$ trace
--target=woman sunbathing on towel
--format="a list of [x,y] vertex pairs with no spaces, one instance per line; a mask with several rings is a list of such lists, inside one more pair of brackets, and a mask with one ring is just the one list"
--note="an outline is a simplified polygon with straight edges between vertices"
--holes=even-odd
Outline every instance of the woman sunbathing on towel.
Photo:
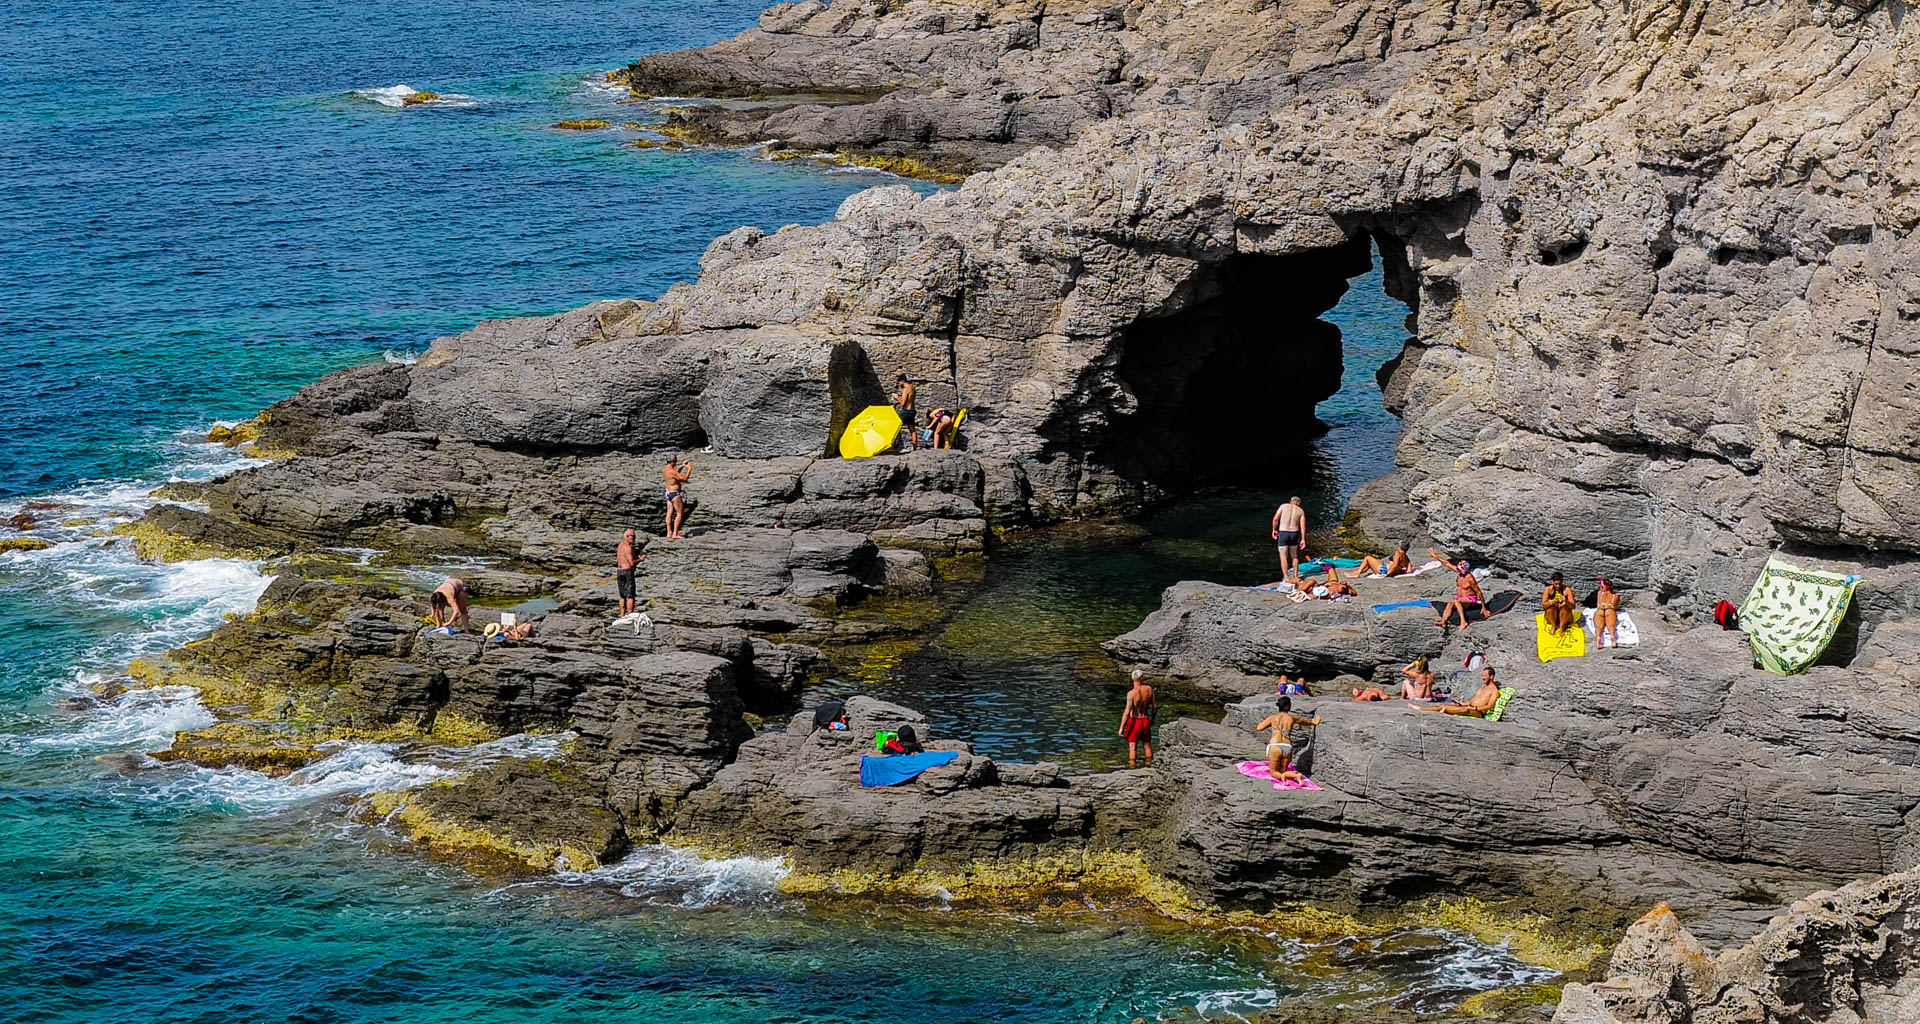
[[1351,689],[1352,696],[1349,702],[1382,702],[1390,700],[1385,690],[1378,688]]
[[1442,618],[1435,624],[1444,630],[1450,620],[1457,615],[1462,632],[1468,628],[1466,609],[1470,607],[1481,608],[1484,604],[1484,595],[1478,581],[1472,574],[1470,564],[1464,559],[1456,563],[1449,560],[1436,550],[1429,548],[1429,555],[1456,573],[1456,595],[1446,606]]
[[[1596,608],[1594,618],[1594,628],[1599,647],[1619,647],[1618,630],[1618,609],[1621,597],[1607,578],[1599,578],[1598,583],[1599,589],[1596,595]],[[1611,633],[1612,642],[1609,646],[1608,638]]]
[[[1337,572],[1337,568],[1330,566],[1325,580],[1318,586],[1324,586],[1328,592],[1327,597],[1342,596],[1357,596],[1357,592],[1353,586],[1340,580]],[[1302,586],[1306,588],[1312,588],[1313,584],[1303,578]]]
[[1401,542],[1384,563],[1376,557],[1370,555],[1363,557],[1360,566],[1347,575],[1346,579],[1354,579],[1363,576],[1374,575],[1393,577],[1409,572],[1411,568],[1406,542]]

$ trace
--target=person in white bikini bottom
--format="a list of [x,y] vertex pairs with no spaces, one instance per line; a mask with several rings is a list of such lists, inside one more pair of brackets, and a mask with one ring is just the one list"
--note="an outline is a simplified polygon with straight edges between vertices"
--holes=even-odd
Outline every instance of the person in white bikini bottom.
[[1268,765],[1273,776],[1277,778],[1290,769],[1293,746],[1291,735],[1295,724],[1303,722],[1313,725],[1321,724],[1318,716],[1308,719],[1292,714],[1290,697],[1279,698],[1276,713],[1265,718],[1255,728],[1255,732],[1271,730],[1267,753]]

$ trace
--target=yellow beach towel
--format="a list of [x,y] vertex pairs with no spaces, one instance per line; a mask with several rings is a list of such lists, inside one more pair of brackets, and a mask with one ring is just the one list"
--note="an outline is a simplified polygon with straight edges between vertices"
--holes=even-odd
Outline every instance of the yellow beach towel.
[[1560,634],[1555,634],[1550,630],[1543,612],[1535,614],[1538,659],[1544,663],[1563,657],[1580,657],[1586,653],[1585,631],[1576,626]]

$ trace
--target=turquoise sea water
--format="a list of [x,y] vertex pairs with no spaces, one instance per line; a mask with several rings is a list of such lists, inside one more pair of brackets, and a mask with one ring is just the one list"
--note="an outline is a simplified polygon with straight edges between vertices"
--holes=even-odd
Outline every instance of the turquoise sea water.
[[[709,238],[738,224],[819,220],[875,177],[716,152],[670,154],[621,148],[632,132],[562,133],[546,127],[561,118],[658,119],[592,82],[638,53],[717,39],[752,22],[758,3],[344,2],[271,4],[13,1],[0,10],[8,46],[0,56],[0,261],[0,424],[0,520],[29,514],[49,550],[0,553],[0,976],[10,983],[0,1019],[30,1021],[1093,1021],[1251,1013],[1284,993],[1437,1007],[1478,988],[1536,977],[1502,952],[1432,932],[1315,947],[1247,934],[1215,935],[1113,916],[1066,920],[802,906],[774,894],[775,861],[708,862],[658,849],[593,874],[501,883],[432,863],[351,813],[364,793],[426,782],[503,750],[411,751],[356,744],[289,778],[161,765],[143,755],[208,717],[187,690],[93,694],[131,659],[188,640],[252,603],[266,583],[257,566],[228,560],[145,566],[96,531],[141,514],[156,483],[228,472],[245,460],[195,439],[215,420],[244,417],[334,367],[411,352],[482,317],[555,310],[607,295],[650,296],[689,274]],[[401,85],[441,93],[438,103],[398,108]]]

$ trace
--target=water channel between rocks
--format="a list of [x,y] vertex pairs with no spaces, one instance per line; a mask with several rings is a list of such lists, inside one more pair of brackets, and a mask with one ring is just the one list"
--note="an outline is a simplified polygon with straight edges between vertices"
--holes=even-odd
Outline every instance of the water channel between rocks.
[[[927,713],[936,738],[964,739],[986,756],[1018,761],[1050,760],[1093,772],[1125,765],[1125,750],[1116,735],[1126,676],[1099,645],[1136,627],[1158,604],[1164,588],[1190,578],[1252,587],[1279,578],[1279,565],[1267,530],[1277,503],[1296,493],[1306,500],[1311,531],[1309,554],[1333,554],[1333,532],[1354,489],[1389,470],[1398,421],[1383,408],[1374,373],[1400,350],[1406,336],[1406,308],[1384,294],[1379,269],[1355,279],[1341,303],[1322,317],[1341,328],[1344,367],[1341,392],[1319,405],[1318,416],[1329,428],[1295,474],[1262,482],[1255,488],[1178,499],[1139,519],[1082,522],[1014,532],[993,550],[978,581],[948,581],[939,600],[955,604],[953,612],[922,636],[834,652],[834,677],[807,690],[805,704],[861,692]],[[1181,715],[1220,720],[1222,704],[1163,700],[1163,722]]]

